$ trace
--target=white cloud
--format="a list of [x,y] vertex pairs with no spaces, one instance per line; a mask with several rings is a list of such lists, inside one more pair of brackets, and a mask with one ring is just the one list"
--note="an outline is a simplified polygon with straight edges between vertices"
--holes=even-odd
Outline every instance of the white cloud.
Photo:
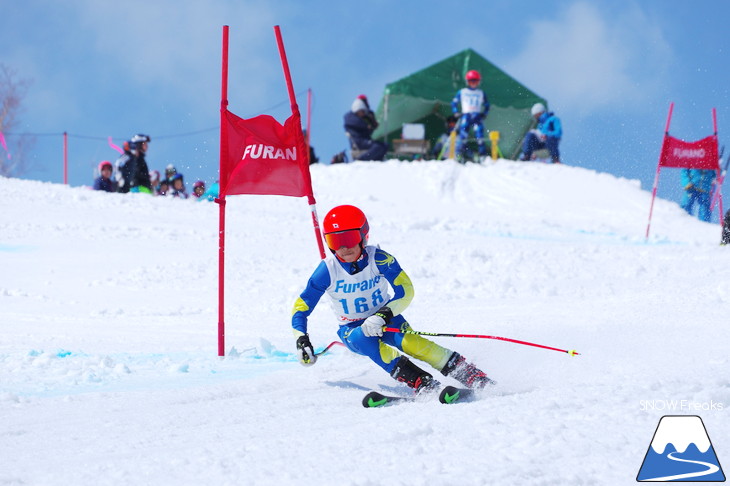
[[666,39],[658,26],[637,6],[613,4],[610,11],[603,11],[590,3],[578,2],[573,4],[555,18],[532,23],[525,49],[507,66],[507,70],[532,88],[550,101],[551,106],[559,110],[570,110],[584,116],[597,109],[631,110],[632,104],[644,104],[666,90],[665,76],[672,60],[672,52]]

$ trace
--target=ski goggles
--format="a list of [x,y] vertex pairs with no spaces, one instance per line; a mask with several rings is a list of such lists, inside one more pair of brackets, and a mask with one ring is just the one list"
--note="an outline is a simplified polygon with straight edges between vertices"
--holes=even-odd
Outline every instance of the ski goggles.
[[342,247],[351,248],[359,245],[363,238],[362,234],[360,229],[352,229],[338,232],[330,233],[324,235],[327,245],[331,250],[335,251]]

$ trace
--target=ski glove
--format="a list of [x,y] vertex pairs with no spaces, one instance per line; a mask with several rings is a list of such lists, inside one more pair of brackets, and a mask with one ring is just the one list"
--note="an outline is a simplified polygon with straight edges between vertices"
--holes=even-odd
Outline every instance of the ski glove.
[[300,363],[305,366],[309,366],[315,364],[317,357],[314,352],[312,345],[307,334],[305,334],[298,337],[296,343],[297,352],[298,358]]
[[383,327],[389,324],[393,314],[391,310],[387,307],[383,307],[373,315],[366,319],[361,326],[363,334],[367,337],[382,336],[383,334]]

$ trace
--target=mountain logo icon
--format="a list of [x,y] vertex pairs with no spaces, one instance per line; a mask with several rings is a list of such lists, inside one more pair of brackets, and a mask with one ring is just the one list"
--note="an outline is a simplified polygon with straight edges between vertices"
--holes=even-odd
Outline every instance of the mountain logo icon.
[[724,482],[726,478],[701,418],[697,416],[675,416],[670,415],[661,417],[636,479],[639,482],[701,481],[706,482]]

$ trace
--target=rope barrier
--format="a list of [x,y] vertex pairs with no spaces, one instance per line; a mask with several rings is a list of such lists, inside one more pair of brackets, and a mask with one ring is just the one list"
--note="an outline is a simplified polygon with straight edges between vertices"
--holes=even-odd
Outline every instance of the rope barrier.
[[[66,132],[52,133],[41,133],[25,132],[21,133],[13,132],[4,132],[5,135],[16,136],[33,136],[37,137],[58,136],[63,136],[65,133],[67,137],[79,139],[96,140],[107,141],[110,136],[100,136],[80,134],[75,134]],[[188,132],[156,136],[155,135],[154,140],[160,140],[183,137],[219,130],[221,126],[216,126]],[[289,100],[287,99],[261,111],[261,113],[268,112],[289,104]],[[120,136],[112,138],[116,139],[126,140],[126,136]],[[299,96],[307,93],[307,89],[296,94]]]

